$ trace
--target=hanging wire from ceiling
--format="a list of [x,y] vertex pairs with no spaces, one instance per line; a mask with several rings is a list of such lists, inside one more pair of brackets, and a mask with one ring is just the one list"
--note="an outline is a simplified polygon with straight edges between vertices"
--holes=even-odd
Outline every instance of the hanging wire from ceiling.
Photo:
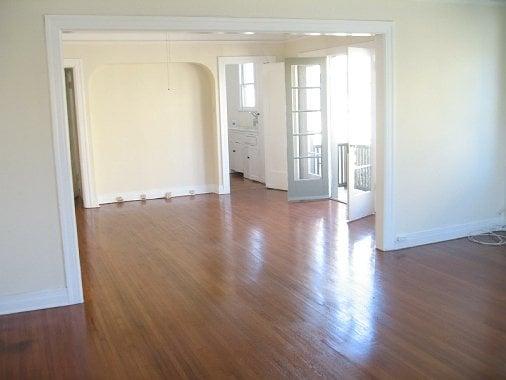
[[166,60],[166,68],[167,86],[167,90],[171,92],[171,81],[170,68],[171,58],[172,60],[171,53],[171,49],[170,36],[169,32],[166,32],[165,46]]
[[469,241],[483,245],[494,246],[506,246],[506,226],[504,226],[496,231],[485,232],[470,236],[467,237]]

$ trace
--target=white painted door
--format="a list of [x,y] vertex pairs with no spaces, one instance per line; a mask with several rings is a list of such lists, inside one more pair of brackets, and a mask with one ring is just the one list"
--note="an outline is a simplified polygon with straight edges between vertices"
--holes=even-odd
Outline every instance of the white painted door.
[[317,57],[313,58],[286,58],[285,63],[285,73],[287,124],[288,200],[307,200],[329,198],[328,149],[327,122],[327,102],[326,57]]
[[348,195],[347,185],[348,133],[348,49],[344,45],[343,47],[337,48],[335,54],[329,57],[329,65],[328,69],[329,85],[328,91],[329,97],[329,145],[331,161],[331,195],[332,199],[337,200],[343,203],[348,203],[347,199]]
[[265,176],[265,183],[267,188],[286,190],[288,189],[287,180],[287,176],[286,117],[285,68],[284,62],[277,63],[264,63],[261,67],[261,76],[263,87],[263,126],[264,148]]
[[374,213],[374,175],[373,170],[374,164],[375,98],[375,87],[374,48],[368,46],[348,47],[348,132],[349,138],[348,161],[348,220],[353,221]]
[[73,185],[74,197],[81,196],[81,176],[79,152],[77,122],[75,103],[75,91],[73,69],[69,68],[65,68],[64,72],[65,76],[67,111],[69,130],[69,137],[71,158],[71,162]]

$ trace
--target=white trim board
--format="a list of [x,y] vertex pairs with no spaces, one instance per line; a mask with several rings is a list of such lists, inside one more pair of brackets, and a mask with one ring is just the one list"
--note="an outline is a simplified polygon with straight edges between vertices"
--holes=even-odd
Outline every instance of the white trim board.
[[[145,191],[104,194],[97,196],[100,204],[118,203],[116,197],[121,197],[125,201],[137,201],[141,200],[141,194],[145,195],[147,200],[166,198],[165,197],[167,193],[171,193],[171,197],[189,196],[194,195],[213,193],[218,193],[218,185],[200,185],[196,186],[188,186],[175,188],[159,189],[154,189]],[[190,191],[194,191],[194,194],[191,194]]]
[[444,227],[405,234],[402,234],[397,237],[395,243],[395,250],[435,243],[462,238],[473,235],[498,229],[506,224],[506,220],[502,217],[498,217],[489,219]]
[[[381,76],[384,83],[384,101],[382,105],[381,120],[378,124],[378,154],[381,158],[378,162],[378,176],[384,180],[377,186],[378,198],[376,225],[376,244],[379,249],[386,250],[393,249],[395,232],[394,174],[394,118],[393,75],[394,23],[389,21],[333,20],[247,18],[144,16],[98,16],[66,15],[45,15],[46,44],[52,125],[53,146],[59,215],[62,238],[62,247],[69,304],[83,302],[81,274],[79,258],[70,162],[63,68],[62,39],[62,31],[185,31],[259,32],[310,33],[371,33],[379,35],[383,42],[382,47],[385,56],[384,69]],[[219,182],[219,193],[226,192],[227,175]],[[218,156],[222,157],[225,153],[220,151]],[[34,310],[38,306],[34,303]]]
[[506,6],[506,2],[503,0],[411,0],[415,2],[427,3],[431,3],[452,4],[462,5],[465,4],[471,5],[492,6]]
[[261,43],[284,43],[298,40],[306,35],[295,35],[283,33],[256,34],[252,35],[239,34],[205,33],[201,34],[189,33],[170,33],[169,36],[164,32],[157,32],[93,32],[65,33],[62,37],[63,41],[72,41],[99,42],[103,41],[110,42],[112,41],[117,42],[137,42],[141,41],[150,42],[156,41],[163,42],[168,38],[173,43],[197,42],[228,43],[246,42]]
[[68,305],[80,302],[73,302],[69,299],[69,295],[66,288],[42,291],[0,296],[0,315],[16,313],[35,310],[44,309]]

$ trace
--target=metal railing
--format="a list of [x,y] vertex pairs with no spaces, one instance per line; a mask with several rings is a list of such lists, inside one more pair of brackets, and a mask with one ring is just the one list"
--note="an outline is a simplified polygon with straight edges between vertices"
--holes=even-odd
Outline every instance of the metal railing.
[[315,157],[311,158],[311,168],[310,173],[316,175],[320,176],[321,174],[322,157],[321,156],[321,145],[315,145],[314,148],[312,155],[317,157]]
[[349,144],[338,144],[337,149],[338,150],[337,163],[338,170],[337,177],[338,187],[347,187],[348,181],[348,156]]
[[[369,145],[352,145],[355,151],[355,160],[354,164],[355,168],[354,173],[354,188],[363,191],[371,191],[371,185],[372,174],[371,167],[371,149]],[[347,144],[338,144],[337,149],[338,150],[337,163],[338,171],[337,175],[338,187],[348,187],[348,170],[349,164],[348,160],[350,144],[346,143]]]

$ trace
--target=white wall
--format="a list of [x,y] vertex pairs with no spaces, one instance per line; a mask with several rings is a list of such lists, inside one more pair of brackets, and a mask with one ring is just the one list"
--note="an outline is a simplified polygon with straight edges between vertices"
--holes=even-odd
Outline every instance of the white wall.
[[96,192],[101,203],[113,201],[119,195],[126,193],[162,194],[190,187],[211,191],[218,184],[218,167],[215,141],[217,132],[215,121],[214,98],[214,80],[209,70],[202,65],[190,63],[176,63],[170,65],[171,90],[167,91],[167,79],[166,66],[160,63],[150,64],[126,64],[102,65],[92,74],[89,87],[90,109],[90,125],[94,158]]
[[221,0],[185,0],[140,2],[132,0],[101,1],[49,0],[43,2],[6,0],[0,3],[0,106],[2,139],[0,146],[0,295],[56,289],[64,286],[61,232],[59,226],[49,100],[49,89],[43,15],[49,14],[233,16],[242,17],[280,17],[330,19],[388,20],[395,21],[394,82],[395,108],[395,193],[397,233],[406,233],[494,218],[505,205],[504,129],[505,113],[505,38],[506,8],[485,2],[481,5],[454,1],[360,0],[352,2],[341,0],[304,1],[300,0],[233,2]]

